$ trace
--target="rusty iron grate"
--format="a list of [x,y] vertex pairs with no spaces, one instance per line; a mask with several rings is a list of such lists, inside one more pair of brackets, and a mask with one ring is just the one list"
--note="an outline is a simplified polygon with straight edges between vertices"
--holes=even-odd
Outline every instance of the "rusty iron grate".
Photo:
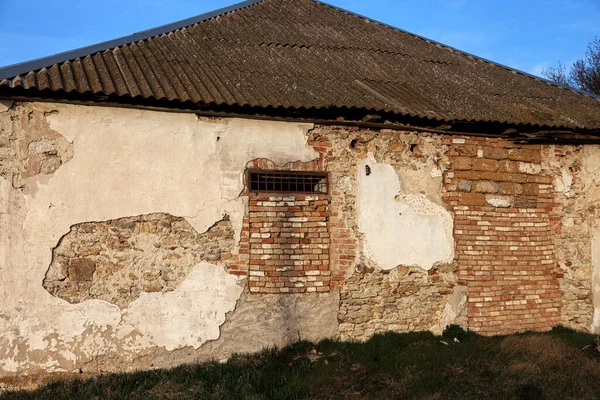
[[320,172],[282,171],[277,171],[251,170],[248,175],[249,189],[252,192],[295,193],[328,194],[328,174]]

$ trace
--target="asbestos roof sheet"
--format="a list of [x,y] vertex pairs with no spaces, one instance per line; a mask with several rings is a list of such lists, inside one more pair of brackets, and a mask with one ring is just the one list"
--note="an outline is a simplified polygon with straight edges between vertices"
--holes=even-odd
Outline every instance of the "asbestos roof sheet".
[[445,121],[469,121],[535,125],[557,128],[600,130],[600,100],[592,95],[568,89],[454,49],[415,35],[313,0],[260,0],[247,2],[127,37],[50,57],[0,69],[0,90],[45,91],[57,96],[74,93],[119,97],[124,102],[138,98],[205,104],[300,109],[356,108]]

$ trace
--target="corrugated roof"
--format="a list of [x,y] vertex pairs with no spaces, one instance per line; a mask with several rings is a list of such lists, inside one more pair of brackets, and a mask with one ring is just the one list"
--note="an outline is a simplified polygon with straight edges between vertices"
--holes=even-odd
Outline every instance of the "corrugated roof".
[[117,96],[124,101],[140,98],[204,104],[317,109],[354,108],[448,121],[480,121],[592,130],[600,129],[600,100],[595,96],[557,86],[541,79],[470,55],[418,36],[313,0],[259,0],[244,2],[231,7],[123,38],[51,57],[0,69],[0,88],[54,92],[54,96],[67,93],[90,93],[106,96]]

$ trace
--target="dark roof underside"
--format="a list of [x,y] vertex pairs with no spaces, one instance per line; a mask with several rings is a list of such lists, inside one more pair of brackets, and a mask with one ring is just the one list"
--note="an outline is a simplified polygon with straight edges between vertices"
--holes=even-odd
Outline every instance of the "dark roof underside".
[[55,98],[72,93],[117,97],[125,102],[138,98],[223,106],[280,107],[292,109],[330,109],[355,108],[444,121],[474,121],[588,130],[600,130],[600,102],[596,97],[550,84],[545,81],[469,55],[405,32],[312,0],[264,0],[249,2],[129,37],[40,60],[0,69],[0,88],[1,92],[52,93]]

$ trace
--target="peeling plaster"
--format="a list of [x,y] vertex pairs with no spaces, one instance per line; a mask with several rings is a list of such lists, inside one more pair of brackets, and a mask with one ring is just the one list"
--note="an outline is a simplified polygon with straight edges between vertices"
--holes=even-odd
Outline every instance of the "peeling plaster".
[[169,351],[182,347],[190,346],[196,349],[209,340],[215,340],[219,338],[219,326],[224,323],[226,313],[234,310],[235,305],[243,290],[236,277],[228,274],[224,270],[206,262],[200,262],[175,291],[166,293],[141,293],[139,298],[130,304],[123,314],[123,323],[136,327],[142,335],[147,336],[156,346],[164,347]]
[[[74,146],[74,158],[50,175],[35,182],[35,190],[22,191],[14,188],[5,178],[0,178],[0,314],[7,317],[0,319],[0,376],[17,373],[46,372],[69,372],[84,365],[93,366],[99,356],[108,355],[117,368],[134,359],[139,352],[161,347],[171,349],[187,346],[195,347],[218,336],[219,327],[241,294],[241,289],[235,277],[225,277],[221,267],[201,262],[177,291],[165,294],[148,294],[141,297],[123,314],[118,306],[99,300],[89,300],[74,305],[51,295],[43,288],[42,282],[52,258],[52,249],[74,224],[162,212],[185,218],[199,232],[204,232],[228,214],[239,242],[245,205],[239,195],[243,188],[243,169],[250,159],[267,158],[281,165],[291,161],[309,162],[319,156],[307,143],[308,131],[313,125],[236,119],[224,119],[214,122],[201,121],[194,115],[102,107],[33,103],[37,111],[58,111],[45,115],[52,129],[61,134]],[[180,323],[195,331],[182,335],[174,329]],[[217,285],[223,293],[217,296],[210,284]],[[198,304],[189,303],[190,294]]]
[[360,232],[364,234],[364,252],[384,270],[391,270],[400,265],[417,266],[429,271],[436,263],[452,261],[454,257],[453,222],[451,214],[441,206],[431,201],[423,194],[416,195],[404,193],[401,188],[400,178],[392,166],[378,162],[370,155],[358,165],[358,224]]
[[204,261],[224,267],[228,266],[227,261],[233,258],[230,253],[235,245],[233,238],[234,233],[228,217],[216,223],[206,233],[198,234],[185,219],[162,213],[157,213],[100,222],[90,222],[72,226],[69,234],[62,237],[53,251],[53,258],[42,284],[50,293],[71,303],[78,303],[90,299],[101,299],[124,308],[143,292],[168,292],[177,288],[198,262]]
[[571,197],[572,195],[571,191],[571,187],[573,183],[573,176],[567,167],[563,167],[561,170],[561,174],[556,176],[554,180],[554,188],[556,192],[561,193],[567,197]]
[[588,173],[593,173],[600,169],[600,163],[597,161],[600,160],[600,145],[587,145],[583,147],[584,155],[584,162],[585,168]]

